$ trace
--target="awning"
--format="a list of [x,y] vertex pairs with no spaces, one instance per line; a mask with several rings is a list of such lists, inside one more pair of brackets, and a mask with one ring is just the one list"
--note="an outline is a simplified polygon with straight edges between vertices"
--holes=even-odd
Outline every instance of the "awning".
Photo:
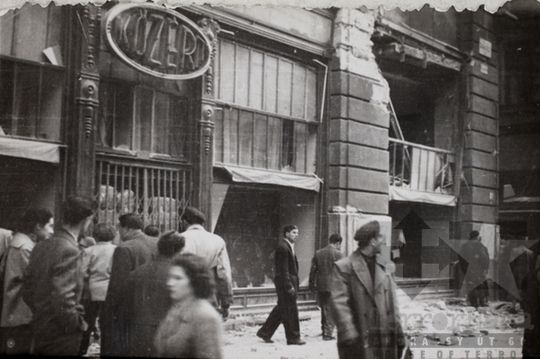
[[456,206],[456,200],[455,196],[451,195],[438,193],[418,191],[392,186],[390,186],[390,193],[389,191],[390,200],[399,201],[418,202],[425,203],[448,206]]
[[289,173],[263,170],[230,166],[217,166],[227,171],[231,175],[233,183],[234,182],[267,184],[298,188],[312,191],[319,192],[321,180],[314,175],[305,175],[293,173]]
[[23,140],[0,136],[0,155],[42,161],[56,164],[60,162],[60,149],[61,145],[36,141]]

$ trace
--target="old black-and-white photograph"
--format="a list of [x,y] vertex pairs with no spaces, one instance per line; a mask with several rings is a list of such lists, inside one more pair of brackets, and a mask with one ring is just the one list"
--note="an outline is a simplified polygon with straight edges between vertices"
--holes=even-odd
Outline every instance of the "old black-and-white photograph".
[[177,5],[163,1],[106,1],[71,4],[20,4],[0,9],[0,353],[4,355],[250,359],[403,359],[540,358],[540,37],[540,1],[513,0],[496,7],[436,9],[428,4],[411,9],[358,5],[321,7],[201,4]]

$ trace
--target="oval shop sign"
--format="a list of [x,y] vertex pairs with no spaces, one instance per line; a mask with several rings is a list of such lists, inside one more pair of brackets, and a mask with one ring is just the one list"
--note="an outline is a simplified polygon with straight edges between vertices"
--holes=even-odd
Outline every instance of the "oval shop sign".
[[170,80],[182,80],[194,78],[203,74],[210,65],[211,44],[198,26],[189,19],[175,11],[152,4],[119,4],[110,9],[105,15],[102,22],[102,26],[109,46],[124,62],[138,70],[149,75]]

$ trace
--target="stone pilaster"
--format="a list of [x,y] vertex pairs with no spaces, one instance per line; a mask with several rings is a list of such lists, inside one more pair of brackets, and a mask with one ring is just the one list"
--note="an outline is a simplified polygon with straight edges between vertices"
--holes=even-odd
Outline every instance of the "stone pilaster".
[[463,173],[466,183],[461,184],[460,208],[461,236],[465,238],[472,229],[479,230],[483,224],[493,224],[497,223],[498,191],[498,99],[499,90],[497,43],[493,30],[493,16],[481,9],[475,12],[464,12],[462,19],[462,50],[471,55],[466,70],[466,94],[467,102],[463,127]]
[[371,37],[374,30],[375,12],[350,9],[339,9],[334,24],[333,46],[335,50],[334,56],[330,63],[329,94],[330,98],[328,138],[329,162],[328,191],[329,207],[350,205],[356,207],[361,213],[383,215],[388,214],[388,138],[389,116],[387,109],[389,94],[388,86],[380,72],[373,53]]

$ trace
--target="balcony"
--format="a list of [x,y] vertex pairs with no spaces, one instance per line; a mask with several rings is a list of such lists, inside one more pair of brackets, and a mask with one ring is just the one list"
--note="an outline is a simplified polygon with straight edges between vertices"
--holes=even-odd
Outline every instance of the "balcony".
[[455,206],[454,185],[453,179],[455,156],[452,151],[426,146],[397,139],[390,137],[389,142],[390,163],[389,168],[390,200],[400,201],[430,203],[440,205]]

